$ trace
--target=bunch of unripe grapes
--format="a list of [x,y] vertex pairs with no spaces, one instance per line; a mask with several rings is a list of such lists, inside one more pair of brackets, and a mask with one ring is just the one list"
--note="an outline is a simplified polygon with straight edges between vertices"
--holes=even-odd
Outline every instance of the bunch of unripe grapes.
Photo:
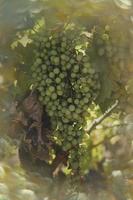
[[[34,82],[34,87],[38,90],[40,95],[39,99],[44,106],[47,112],[51,119],[53,134],[60,140],[62,147],[63,151],[68,151],[72,149],[76,149],[82,141],[82,137],[85,132],[86,123],[86,118],[88,115],[88,108],[91,102],[96,99],[99,93],[100,87],[100,83],[98,78],[98,74],[95,69],[92,63],[90,57],[86,53],[86,49],[77,50],[76,45],[80,43],[80,35],[76,37],[71,37],[75,34],[71,33],[70,36],[65,30],[60,32],[52,33],[52,32],[37,34],[34,40],[34,53],[35,51],[34,63],[32,67],[32,75]],[[71,155],[70,161],[75,162],[75,157],[73,160]],[[74,166],[78,166],[74,164]]]
[[[103,57],[103,59],[109,63],[113,68],[118,68],[121,70],[123,70],[126,65],[126,54],[128,57],[129,54],[127,44],[127,42],[124,43],[123,38],[123,37],[120,33],[113,35],[112,32],[111,27],[108,25],[107,25],[103,28],[104,27],[98,29],[94,35],[94,46],[96,47],[96,51],[98,56]],[[127,54],[128,51],[128,55]]]

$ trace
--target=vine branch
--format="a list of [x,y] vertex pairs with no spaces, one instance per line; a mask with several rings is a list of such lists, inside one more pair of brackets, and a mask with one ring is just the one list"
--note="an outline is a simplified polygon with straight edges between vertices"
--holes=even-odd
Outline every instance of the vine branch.
[[98,125],[106,118],[107,118],[118,105],[119,103],[117,99],[116,102],[106,111],[105,112],[103,115],[93,121],[90,126],[88,130],[87,131],[88,134],[90,134],[96,127]]

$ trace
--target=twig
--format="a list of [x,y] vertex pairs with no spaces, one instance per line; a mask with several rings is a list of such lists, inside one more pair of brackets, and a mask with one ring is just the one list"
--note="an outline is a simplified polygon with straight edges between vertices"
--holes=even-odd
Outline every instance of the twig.
[[87,131],[87,132],[89,135],[92,131],[93,130],[95,129],[97,125],[98,125],[106,118],[110,115],[113,110],[117,107],[119,102],[118,103],[118,99],[103,115],[98,118],[94,120]]

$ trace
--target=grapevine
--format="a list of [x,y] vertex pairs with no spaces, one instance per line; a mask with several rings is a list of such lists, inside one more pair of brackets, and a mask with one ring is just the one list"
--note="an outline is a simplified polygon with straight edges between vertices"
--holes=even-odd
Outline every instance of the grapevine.
[[[87,124],[90,113],[90,107],[93,102],[98,105],[102,112],[102,107],[100,100],[100,95],[106,82],[101,80],[106,77],[108,82],[111,86],[111,90],[107,91],[105,98],[101,100],[103,104],[107,100],[110,105],[109,100],[113,103],[116,100],[121,98],[117,96],[118,92],[113,89],[120,90],[119,85],[120,87],[119,80],[116,82],[115,71],[117,67],[122,72],[125,65],[126,65],[125,54],[127,50],[127,46],[122,41],[122,36],[114,38],[112,34],[114,30],[108,25],[103,26],[94,26],[90,33],[89,38],[87,31],[63,29],[52,31],[41,30],[34,35],[33,43],[34,47],[34,62],[31,68],[32,70],[33,84],[35,89],[39,92],[39,100],[44,107],[51,121],[52,127],[52,139],[56,144],[56,142],[61,146],[62,150],[68,153],[68,165],[72,172],[82,171],[82,155],[91,147],[84,147],[84,142],[87,132]],[[114,86],[111,81],[114,77]]]

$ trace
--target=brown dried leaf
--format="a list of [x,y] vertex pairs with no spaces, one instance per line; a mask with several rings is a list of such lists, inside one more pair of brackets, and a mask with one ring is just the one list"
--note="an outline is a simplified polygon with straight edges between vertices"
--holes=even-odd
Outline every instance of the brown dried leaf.
[[23,103],[24,109],[27,114],[29,114],[30,117],[36,121],[40,121],[39,122],[42,120],[43,108],[39,101],[38,100],[37,94],[33,93],[31,93],[24,101]]
[[30,93],[30,95],[24,100],[23,105],[25,111],[28,115],[28,117],[32,119],[34,121],[29,128],[30,128],[30,129],[34,127],[34,129],[35,127],[37,132],[38,138],[38,143],[43,144],[42,135],[42,119],[43,111],[43,107],[38,100],[37,94],[35,93]]

